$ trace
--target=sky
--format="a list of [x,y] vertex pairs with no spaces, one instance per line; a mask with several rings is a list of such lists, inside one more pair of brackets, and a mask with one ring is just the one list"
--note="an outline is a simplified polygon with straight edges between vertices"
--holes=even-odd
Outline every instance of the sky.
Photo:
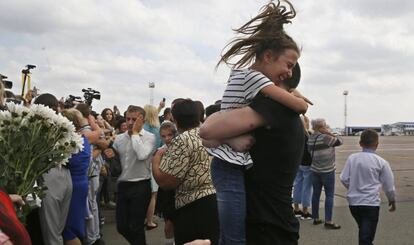
[[[234,37],[233,29],[239,27],[257,14],[260,8],[268,2],[263,0],[206,0],[202,1],[186,0],[140,0],[111,1],[105,0],[14,0],[0,2],[0,73],[8,76],[14,83],[13,92],[19,94],[21,90],[21,70],[29,63],[37,66],[32,72],[32,84],[40,89],[40,93],[52,93],[58,98],[70,95],[83,96],[81,89],[90,87],[101,92],[101,100],[93,100],[93,109],[99,112],[106,107],[118,106],[122,113],[130,103],[142,106],[150,102],[149,82],[156,83],[153,92],[155,105],[165,97],[168,106],[174,98],[183,97],[202,101],[206,107],[222,97],[230,70],[227,66],[221,65],[216,71],[215,66],[225,45]],[[345,126],[344,107],[347,100],[347,126],[374,126],[403,121],[414,121],[413,107],[414,84],[411,80],[414,76],[414,2],[403,0],[347,0],[302,0],[293,2],[298,15],[286,29],[303,50],[299,61],[302,71],[302,78],[298,89],[315,103],[306,114],[311,118],[325,118],[330,127],[341,127]],[[346,97],[342,94],[345,90],[349,92]]]

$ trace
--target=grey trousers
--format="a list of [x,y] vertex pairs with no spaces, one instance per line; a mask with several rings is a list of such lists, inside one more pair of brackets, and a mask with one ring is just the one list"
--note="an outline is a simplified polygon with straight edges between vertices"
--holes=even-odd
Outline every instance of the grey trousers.
[[91,177],[89,180],[89,184],[88,189],[89,187],[88,196],[88,207],[89,211],[88,211],[92,216],[92,218],[87,220],[86,223],[86,233],[85,244],[89,245],[94,243],[96,240],[100,239],[100,230],[99,226],[100,222],[99,218],[98,207],[97,198],[99,186],[99,177],[97,176],[95,177]]
[[59,166],[54,168],[53,168],[42,176],[45,184],[47,188],[45,197],[42,199],[42,203],[39,214],[43,239],[45,245],[63,245],[63,240],[62,233],[64,229],[70,205],[72,194],[72,182],[69,169]]

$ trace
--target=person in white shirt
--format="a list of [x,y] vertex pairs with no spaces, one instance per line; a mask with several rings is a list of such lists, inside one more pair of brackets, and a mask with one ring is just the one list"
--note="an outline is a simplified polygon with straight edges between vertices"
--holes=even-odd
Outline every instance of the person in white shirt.
[[151,195],[151,185],[150,181],[151,175],[151,170],[150,166],[155,147],[156,139],[154,135],[144,130],[143,125],[145,121],[145,113],[144,109],[138,106],[129,106],[126,115],[126,119],[128,131],[116,137],[113,147],[118,153],[120,158],[122,168],[122,172],[118,179],[117,192],[116,219],[118,232],[131,244],[146,244],[144,226],[144,222]]
[[340,175],[340,180],[347,189],[347,198],[351,213],[358,225],[359,229],[359,245],[373,244],[379,215],[379,207],[381,202],[379,193],[381,186],[387,197],[389,202],[389,211],[392,212],[396,210],[394,178],[392,171],[388,162],[375,153],[379,143],[378,135],[374,130],[368,129],[361,134],[360,145],[362,148],[362,152],[351,154],[347,160],[345,166]]

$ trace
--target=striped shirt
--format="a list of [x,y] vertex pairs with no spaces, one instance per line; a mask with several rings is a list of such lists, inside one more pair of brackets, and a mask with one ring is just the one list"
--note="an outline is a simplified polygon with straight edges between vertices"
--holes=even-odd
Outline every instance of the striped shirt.
[[[228,83],[221,102],[221,109],[222,111],[234,109],[247,106],[260,91],[263,88],[274,83],[262,73],[251,69],[244,69],[242,70],[232,70],[229,78]],[[212,155],[233,164],[242,165],[249,165],[253,163],[250,154],[247,152],[235,152],[229,145],[223,144],[216,148],[211,148],[207,151]]]
[[334,147],[343,144],[342,138],[338,137],[331,136],[326,134],[322,134],[319,132],[315,132],[309,137],[308,144],[308,148],[312,158],[311,169],[313,172],[322,173],[326,173],[334,171],[336,169],[335,162],[335,151]]

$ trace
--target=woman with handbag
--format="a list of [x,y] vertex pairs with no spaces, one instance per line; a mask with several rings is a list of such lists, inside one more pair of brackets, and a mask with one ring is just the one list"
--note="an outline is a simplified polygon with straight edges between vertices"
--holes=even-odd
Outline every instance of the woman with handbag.
[[340,229],[341,225],[335,224],[332,220],[332,216],[334,199],[335,181],[335,172],[336,168],[335,163],[335,147],[339,146],[343,144],[342,138],[331,133],[329,127],[324,119],[319,118],[312,120],[311,125],[314,132],[309,138],[308,143],[308,148],[311,153],[312,162],[311,165],[311,174],[313,190],[312,201],[312,216],[314,225],[322,224],[322,221],[319,217],[319,204],[321,192],[323,186],[325,193],[325,228],[330,229]]

